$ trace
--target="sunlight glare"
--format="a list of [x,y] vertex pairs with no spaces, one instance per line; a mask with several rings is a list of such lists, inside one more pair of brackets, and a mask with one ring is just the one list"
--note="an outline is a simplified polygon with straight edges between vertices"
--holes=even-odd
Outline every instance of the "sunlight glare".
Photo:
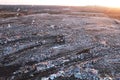
[[55,5],[70,6],[79,6],[94,5],[100,6],[115,7],[119,7],[120,9],[120,0],[0,0],[0,4],[15,4],[13,5],[18,4],[22,4],[27,5],[25,4],[30,5]]

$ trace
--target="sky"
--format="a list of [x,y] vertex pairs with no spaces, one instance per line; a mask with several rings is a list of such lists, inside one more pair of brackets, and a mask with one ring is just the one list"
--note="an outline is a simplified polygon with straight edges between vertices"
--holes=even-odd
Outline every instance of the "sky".
[[94,5],[100,6],[113,7],[119,7],[120,9],[120,0],[0,0],[0,4],[4,4],[8,5],[6,4],[21,5],[19,4],[24,5],[58,5],[73,6],[79,6]]

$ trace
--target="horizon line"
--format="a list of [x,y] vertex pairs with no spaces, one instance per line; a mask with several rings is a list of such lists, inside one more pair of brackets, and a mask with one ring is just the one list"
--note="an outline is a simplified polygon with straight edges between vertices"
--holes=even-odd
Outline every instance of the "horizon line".
[[95,5],[52,5],[40,4],[0,4],[0,6],[22,6],[20,5],[27,6],[59,6],[63,7],[61,6],[66,7],[85,7],[89,6],[94,7],[99,7],[112,8],[116,8],[120,9],[120,7],[111,7],[107,6]]

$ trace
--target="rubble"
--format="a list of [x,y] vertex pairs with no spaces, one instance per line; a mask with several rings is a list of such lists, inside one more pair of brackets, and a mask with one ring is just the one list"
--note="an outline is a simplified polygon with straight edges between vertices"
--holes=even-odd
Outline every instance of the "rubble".
[[[100,16],[96,13],[93,13],[97,15],[84,17],[90,12],[84,12],[84,16],[83,18],[81,14],[76,15],[64,14],[51,14],[45,13],[39,14],[25,15],[17,18],[13,17],[10,18],[5,20],[0,19],[1,23],[0,24],[0,73],[0,79],[15,80],[119,80],[120,74],[120,61],[119,63],[120,54],[119,56],[120,50],[120,43],[119,38],[120,40],[119,33],[120,35],[119,28],[119,24],[115,22],[114,21],[114,20],[105,16]],[[18,7],[17,12],[21,11],[20,7],[19,9]]]

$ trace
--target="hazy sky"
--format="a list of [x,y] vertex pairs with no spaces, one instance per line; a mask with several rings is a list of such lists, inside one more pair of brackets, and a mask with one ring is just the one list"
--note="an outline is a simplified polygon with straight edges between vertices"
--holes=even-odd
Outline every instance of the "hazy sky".
[[75,6],[79,6],[92,5],[106,6],[111,7],[120,7],[120,0],[0,0],[0,4],[25,4],[40,5],[66,5],[71,6],[71,5]]

